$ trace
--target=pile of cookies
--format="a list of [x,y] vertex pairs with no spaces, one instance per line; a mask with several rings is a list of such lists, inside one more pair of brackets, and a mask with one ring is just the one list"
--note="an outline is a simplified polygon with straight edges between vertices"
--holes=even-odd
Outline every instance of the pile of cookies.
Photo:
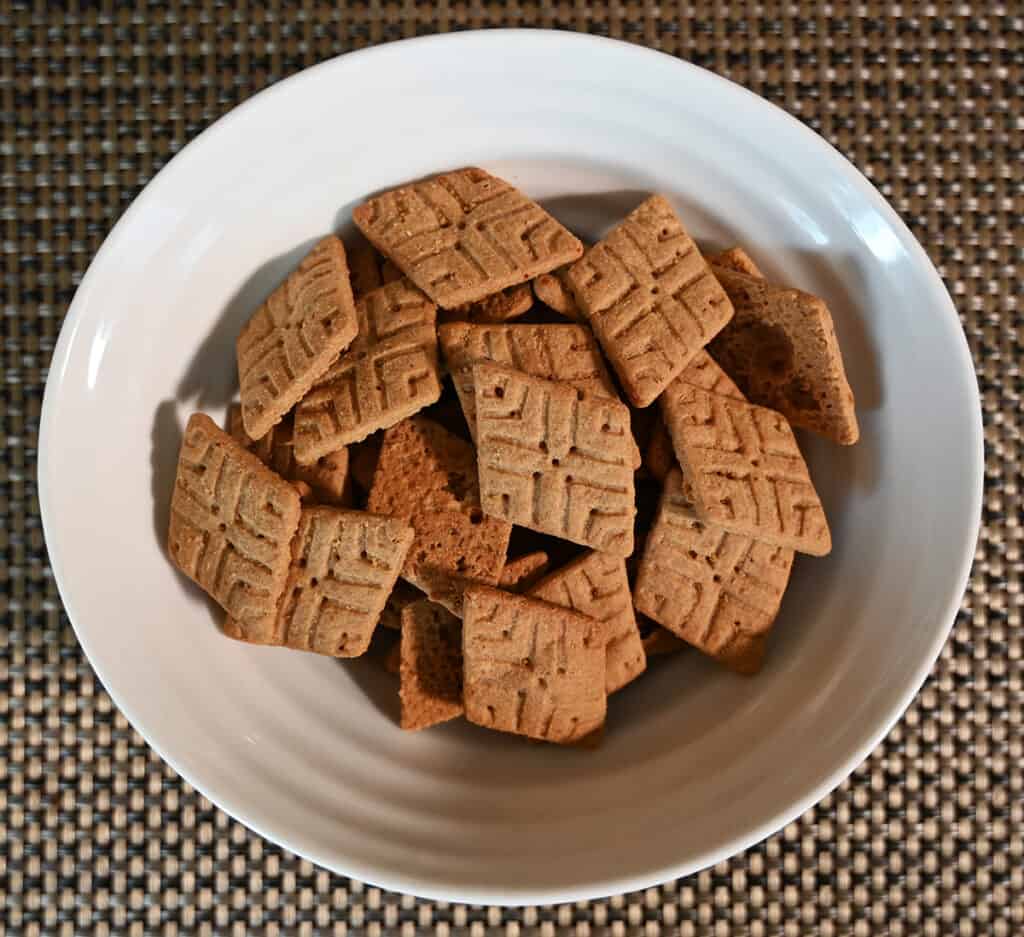
[[185,430],[171,506],[169,550],[174,563],[226,609],[225,633],[242,640],[348,658],[373,650],[399,676],[403,728],[417,729],[462,716],[482,726],[558,743],[586,743],[600,737],[610,696],[642,674],[650,658],[691,645],[737,672],[756,672],[797,552],[823,556],[831,547],[829,528],[791,427],[802,427],[845,445],[857,441],[857,421],[829,311],[814,295],[768,283],[741,248],[704,257],[665,198],[649,198],[589,249],[523,192],[480,169],[464,169],[382,193],[356,208],[353,219],[363,239],[348,249],[334,236],[322,240],[253,315],[237,339],[240,397],[224,432],[204,414],[193,414]]

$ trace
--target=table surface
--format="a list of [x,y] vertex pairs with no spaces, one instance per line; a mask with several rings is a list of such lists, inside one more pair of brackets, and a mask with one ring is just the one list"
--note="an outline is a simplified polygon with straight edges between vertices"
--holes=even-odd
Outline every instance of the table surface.
[[[906,4],[898,16],[878,0],[856,3],[726,3],[413,0],[223,5],[219,0],[168,4],[31,5],[0,1],[0,156],[3,346],[0,459],[0,934],[383,933],[629,934],[1024,934],[1024,694],[1022,690],[1021,423],[1024,59],[1024,7],[1003,2]],[[214,808],[163,764],[112,705],[77,645],[47,563],[35,486],[36,443],[44,380],[62,318],[89,261],[120,214],[168,159],[214,119],[265,86],[334,54],[407,36],[496,25],[574,29],[650,45],[729,77],[788,110],[838,147],[891,201],[929,253],[958,306],[982,390],[987,458],[983,525],[970,585],[949,641],[923,690],[890,735],[836,792],[772,838],[705,872],[640,893],[572,905],[505,910],[421,901],[327,873],[265,841]]]

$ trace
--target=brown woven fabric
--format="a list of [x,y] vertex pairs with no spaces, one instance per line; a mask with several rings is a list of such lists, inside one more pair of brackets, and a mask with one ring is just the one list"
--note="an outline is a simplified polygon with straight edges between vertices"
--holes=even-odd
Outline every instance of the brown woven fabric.
[[[1024,26],[1019,5],[958,3],[903,4],[899,20],[883,2],[676,3],[539,0],[253,4],[230,8],[212,0],[191,4],[47,5],[0,2],[0,289],[4,336],[0,415],[0,934],[369,934],[646,935],[1007,935],[1024,933],[1024,650],[1021,632],[1022,589],[1021,300],[1022,161],[1019,118],[1024,108]],[[85,267],[116,219],[160,166],[211,121],[263,87],[333,54],[405,36],[499,24],[577,29],[651,45],[732,78],[788,110],[834,143],[881,189],[929,251],[960,309],[983,393],[989,486],[974,573],[957,624],[928,683],[899,724],[849,781],[781,833],[712,870],[641,893],[566,906],[502,910],[419,901],[328,874],[262,840],[210,806],[155,757],[111,705],[79,649],[57,596],[42,540],[35,489],[36,438],[44,378],[60,322]]]

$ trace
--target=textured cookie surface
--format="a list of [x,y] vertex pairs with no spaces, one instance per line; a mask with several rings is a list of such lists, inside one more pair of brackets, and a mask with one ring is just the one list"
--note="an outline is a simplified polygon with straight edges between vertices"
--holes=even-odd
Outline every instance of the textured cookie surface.
[[814,555],[825,555],[831,550],[831,538],[825,514],[787,419],[777,412],[732,397],[711,393],[692,385],[683,385],[674,396],[663,398],[663,415],[687,482],[692,486],[697,511],[701,518],[738,533]]
[[714,271],[732,301],[736,314],[710,345],[710,351],[753,403],[773,408],[784,414],[793,426],[803,427],[843,445],[855,443],[860,436],[853,394],[848,382],[831,314],[823,300],[804,291],[776,286],[735,271],[718,267]]
[[793,562],[793,550],[757,541],[743,534],[730,533],[699,518],[683,484],[682,472],[676,467],[667,477],[656,521],[647,538],[634,592],[635,608],[679,637],[735,670],[749,674],[760,668],[767,633],[778,612]]
[[300,518],[300,499],[298,493],[203,414],[194,414],[186,424],[171,503],[168,547],[174,564],[203,588],[235,618],[248,640],[265,641],[271,634],[276,605],[283,591],[290,561],[290,544]]
[[491,588],[474,588],[467,591],[463,624],[464,694],[467,719],[482,726],[563,744],[577,742],[603,726],[606,713],[604,634],[600,623],[570,610]]
[[486,514],[625,558],[633,552],[633,521],[635,514],[633,448],[628,408],[616,401],[590,397],[567,384],[548,381],[492,364],[477,364],[474,373],[481,503]]
[[528,592],[529,596],[574,610],[603,623],[606,642],[606,691],[610,694],[630,682],[645,670],[646,659],[634,612],[625,560],[592,551],[546,577]]
[[276,618],[272,643],[337,657],[355,657],[365,653],[389,594],[394,585],[413,539],[412,527],[400,520],[362,512],[315,506],[304,508],[292,548],[292,560],[285,589]]
[[477,325],[465,323],[449,323],[438,327],[439,340],[471,433],[476,434],[476,414],[473,367],[480,362],[493,362],[540,378],[568,383],[590,395],[614,399],[617,395],[594,337],[587,327],[568,324],[542,325]]
[[232,404],[229,409],[228,426],[229,434],[258,457],[285,480],[303,483],[309,486],[313,497],[318,503],[343,507],[350,499],[349,455],[347,449],[343,448],[325,455],[308,465],[298,463],[294,455],[292,419],[287,416],[259,440],[251,440],[245,432],[242,421],[240,405]]
[[305,464],[344,445],[364,439],[374,431],[391,426],[437,400],[441,392],[438,370],[435,305],[404,279],[386,285],[362,297],[357,304],[358,336],[296,407],[294,438],[297,459]]
[[237,341],[237,356],[243,421],[248,437],[260,439],[290,410],[356,336],[358,328],[345,251],[339,238],[331,236],[321,241],[254,314],[243,328]]
[[468,583],[496,584],[504,566],[511,524],[485,515],[481,509],[474,447],[432,421],[419,416],[408,419],[386,431],[368,502],[370,511],[403,518],[416,529],[415,540],[401,575],[457,615],[461,615],[462,595]]
[[357,243],[346,253],[350,271],[350,280],[354,297],[358,299],[383,285],[401,279],[402,272],[376,250],[370,243],[360,237]]
[[643,203],[568,270],[567,277],[576,300],[612,364],[632,404],[641,407],[649,405],[732,316],[732,304],[664,196],[653,196]]
[[521,593],[526,592],[542,577],[549,567],[549,558],[547,553],[543,551],[535,551],[507,561],[499,578],[498,584],[500,588],[508,591]]
[[353,220],[366,237],[441,307],[449,308],[476,301],[577,259],[582,253],[582,244],[543,209],[505,181],[476,168],[467,168],[401,187],[376,196],[353,210]]
[[401,728],[408,730],[418,730],[459,717],[464,713],[462,685],[463,681],[462,622],[444,608],[423,598],[407,606],[402,613],[400,656],[400,680]]

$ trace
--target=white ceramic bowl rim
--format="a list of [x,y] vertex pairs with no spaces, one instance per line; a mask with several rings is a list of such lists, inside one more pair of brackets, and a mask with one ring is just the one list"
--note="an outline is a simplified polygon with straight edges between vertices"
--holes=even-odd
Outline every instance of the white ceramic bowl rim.
[[[539,47],[552,43],[599,54],[610,45],[622,56],[624,43],[576,34],[521,30],[497,30],[418,38],[354,52],[312,67],[264,90],[216,121],[169,162],[133,203],[109,235],[90,267],[66,316],[52,360],[42,409],[39,450],[39,500],[51,565],[68,614],[84,650],[115,703],[149,743],[185,780],[217,805],[260,834],[323,865],[338,867],[328,856],[311,855],[283,829],[270,828],[240,807],[229,788],[213,789],[177,763],[167,740],[150,734],[133,716],[132,700],[121,697],[103,662],[93,652],[89,635],[79,628],[74,595],[63,592],[65,557],[59,539],[52,537],[56,521],[51,504],[46,461],[55,419],[54,398],[69,359],[79,324],[79,297],[88,293],[94,273],[121,249],[121,241],[138,216],[146,212],[155,187],[187,169],[189,163],[228,125],[249,120],[267,97],[300,93],[303,86],[327,69],[343,71],[371,57],[389,58],[410,54],[424,46],[445,50],[454,62],[463,48],[485,46],[500,54],[511,47]],[[510,904],[575,900],[639,889],[715,863],[770,835],[827,795],[869,754],[905,710],[927,676],[948,635],[948,628],[937,630],[928,652],[918,663],[912,679],[893,697],[884,721],[865,726],[857,746],[827,776],[810,779],[799,797],[749,832],[681,867],[669,864],[621,877],[614,876],[571,891],[520,890],[512,883],[504,892],[469,890],[409,879],[391,869],[364,864],[354,857],[346,860],[344,873],[389,888],[443,899]],[[970,514],[975,520],[965,539],[959,571],[949,582],[945,600],[945,619],[951,627],[968,579],[980,522],[983,456],[980,404],[974,387],[978,418],[963,443],[970,453],[972,475],[963,481],[970,491]],[[873,186],[847,164],[851,184],[888,222],[906,253],[931,271],[939,292],[946,292],[922,248]],[[958,332],[956,368],[973,373],[973,363],[954,307],[947,294],[944,306],[934,309],[947,328]],[[778,116],[801,130],[806,148],[831,163],[844,159],[825,141],[778,108]],[[685,62],[677,61],[680,71],[700,72],[703,79],[756,99],[750,92]],[[633,46],[630,54],[640,60],[669,58],[660,52]]]

